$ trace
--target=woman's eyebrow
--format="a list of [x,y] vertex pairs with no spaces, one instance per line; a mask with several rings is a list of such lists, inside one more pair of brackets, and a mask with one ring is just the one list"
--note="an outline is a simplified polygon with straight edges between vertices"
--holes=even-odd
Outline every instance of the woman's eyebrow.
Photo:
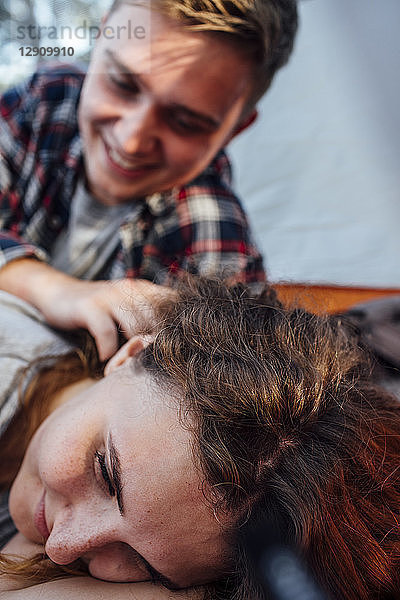
[[110,460],[111,472],[116,492],[117,501],[119,509],[121,515],[124,516],[124,505],[122,493],[121,472],[121,468],[119,454],[113,442],[111,432],[108,441],[108,445]]
[[[124,516],[124,506],[122,494],[121,469],[119,454],[114,444],[111,432],[110,432],[108,440],[108,448],[110,459],[112,477],[116,492],[118,506],[122,516]],[[167,577],[155,569],[143,556],[133,549],[146,568],[153,582],[157,582],[159,583],[169,590],[175,591],[180,588]]]

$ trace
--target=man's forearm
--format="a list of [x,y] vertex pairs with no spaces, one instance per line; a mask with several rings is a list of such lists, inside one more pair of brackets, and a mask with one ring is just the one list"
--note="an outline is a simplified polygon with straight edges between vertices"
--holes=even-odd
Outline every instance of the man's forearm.
[[16,296],[24,300],[37,307],[40,291],[44,292],[50,279],[56,277],[68,278],[67,276],[60,273],[47,264],[32,258],[20,258],[10,262],[0,269],[0,289]]
[[148,324],[153,314],[152,305],[163,294],[169,297],[173,292],[147,281],[126,279],[111,281],[92,281],[80,280],[57,270],[47,264],[33,259],[23,258],[14,260],[0,269],[0,288],[26,301],[40,311],[49,325],[59,329],[70,330],[86,328],[93,337],[97,346],[101,360],[106,360],[115,353],[118,347],[118,332],[122,331],[127,338],[135,335],[137,325],[144,321]]

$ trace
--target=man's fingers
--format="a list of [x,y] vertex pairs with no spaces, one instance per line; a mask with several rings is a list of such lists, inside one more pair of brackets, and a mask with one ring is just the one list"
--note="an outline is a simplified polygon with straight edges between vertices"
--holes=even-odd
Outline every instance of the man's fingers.
[[111,357],[118,350],[118,338],[117,325],[109,314],[100,310],[93,309],[90,316],[87,320],[86,326],[89,332],[94,338],[97,348],[100,360],[103,361]]

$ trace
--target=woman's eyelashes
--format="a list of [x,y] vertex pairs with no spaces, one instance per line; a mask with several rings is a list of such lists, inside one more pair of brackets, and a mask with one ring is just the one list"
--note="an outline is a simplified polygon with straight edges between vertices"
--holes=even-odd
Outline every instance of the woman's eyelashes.
[[116,495],[116,491],[113,483],[108,471],[105,459],[105,454],[100,452],[96,451],[95,455],[101,472],[102,477],[105,483],[108,488],[109,493],[112,497]]

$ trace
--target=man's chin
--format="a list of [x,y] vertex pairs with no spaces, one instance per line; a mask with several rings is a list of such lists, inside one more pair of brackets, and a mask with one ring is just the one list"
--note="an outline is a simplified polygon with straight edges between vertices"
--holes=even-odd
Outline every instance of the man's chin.
[[153,187],[147,186],[142,186],[138,185],[127,190],[123,190],[109,186],[104,186],[95,185],[89,186],[89,190],[94,197],[101,203],[107,206],[112,206],[125,204],[129,202],[133,202],[154,193]]

